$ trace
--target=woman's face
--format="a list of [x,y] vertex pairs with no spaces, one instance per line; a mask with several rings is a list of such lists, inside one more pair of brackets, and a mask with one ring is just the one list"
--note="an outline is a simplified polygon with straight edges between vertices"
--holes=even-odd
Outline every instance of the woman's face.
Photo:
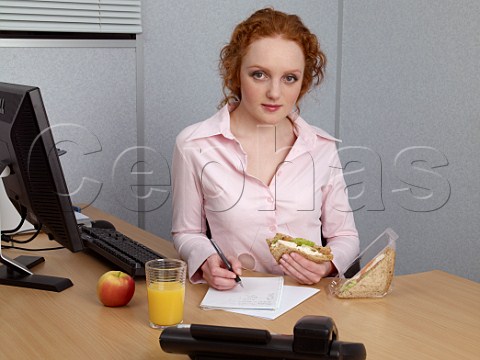
[[276,124],[290,114],[294,108],[301,90],[305,64],[305,60],[302,50],[296,42],[278,37],[270,37],[257,40],[251,43],[241,63],[240,74],[241,101],[238,108],[245,115],[249,116],[260,124]]

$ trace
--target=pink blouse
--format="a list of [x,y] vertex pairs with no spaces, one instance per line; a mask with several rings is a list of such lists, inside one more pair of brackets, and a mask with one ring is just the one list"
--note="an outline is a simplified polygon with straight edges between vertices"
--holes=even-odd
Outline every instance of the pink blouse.
[[333,263],[340,272],[358,255],[359,249],[358,235],[349,203],[341,166],[336,147],[335,139],[322,130],[308,124],[299,116],[292,118],[297,139],[284,161],[279,167],[270,184],[266,184],[246,172],[248,158],[240,144],[231,133],[229,109],[227,105],[210,118],[185,128],[177,137],[172,163],[173,213],[172,233],[175,247],[182,258],[188,262],[189,279],[193,282],[203,281],[198,267],[215,251],[205,234],[207,218],[212,236],[227,256],[232,255],[237,257],[245,253],[251,254],[255,261],[253,270],[275,274],[282,274],[282,270],[270,254],[266,240],[279,232],[296,237],[302,237],[321,244],[321,230],[334,256]]

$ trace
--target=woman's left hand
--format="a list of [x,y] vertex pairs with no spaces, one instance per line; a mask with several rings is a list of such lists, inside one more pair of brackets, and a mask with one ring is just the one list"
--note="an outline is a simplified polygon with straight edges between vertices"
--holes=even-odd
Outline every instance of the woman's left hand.
[[328,276],[332,271],[334,265],[330,262],[326,262],[318,264],[305,258],[297,253],[291,253],[289,254],[284,254],[280,260],[280,265],[286,275],[288,275],[293,278],[301,284],[311,285],[319,282],[324,277]]

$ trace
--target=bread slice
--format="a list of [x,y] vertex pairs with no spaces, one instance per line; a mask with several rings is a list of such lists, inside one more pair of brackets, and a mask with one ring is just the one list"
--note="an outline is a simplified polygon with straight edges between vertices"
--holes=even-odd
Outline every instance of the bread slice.
[[373,259],[358,273],[353,278],[349,279],[342,284],[336,293],[337,297],[342,298],[358,298],[381,297],[388,293],[393,279],[395,262],[395,250],[389,247],[388,247]]
[[285,234],[277,233],[274,238],[267,239],[270,251],[278,264],[283,254],[289,254],[293,252],[297,253],[310,260],[316,263],[330,261],[334,258],[330,248],[317,245],[310,241],[298,238],[294,238]]

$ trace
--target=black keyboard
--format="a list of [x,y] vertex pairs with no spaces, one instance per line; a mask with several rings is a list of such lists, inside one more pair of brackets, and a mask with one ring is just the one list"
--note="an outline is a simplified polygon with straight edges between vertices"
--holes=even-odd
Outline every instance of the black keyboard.
[[80,230],[81,237],[86,248],[90,249],[113,263],[125,272],[133,276],[145,276],[145,263],[153,259],[164,258],[166,257],[154,251],[142,244],[131,239],[117,230],[100,228],[93,228],[82,226]]

